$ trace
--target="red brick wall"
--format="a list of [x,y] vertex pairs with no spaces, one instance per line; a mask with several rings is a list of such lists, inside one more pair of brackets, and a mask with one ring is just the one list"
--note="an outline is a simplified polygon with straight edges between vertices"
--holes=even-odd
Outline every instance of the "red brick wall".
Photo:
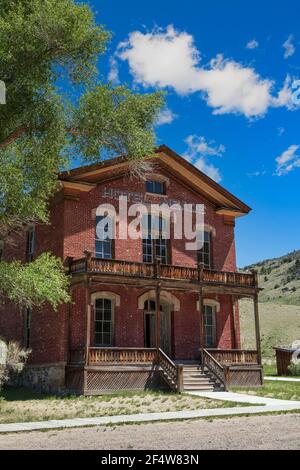
[[[95,220],[91,213],[103,202],[112,204],[117,208],[118,201],[103,197],[102,192],[105,187],[144,193],[144,182],[124,177],[98,186],[89,193],[83,193],[78,201],[69,199],[53,201],[50,216],[50,225],[36,226],[36,257],[45,250],[50,251],[65,260],[67,256],[82,257],[84,250],[95,251]],[[69,340],[72,347],[84,346],[86,336],[85,325],[85,288],[81,286],[72,290],[72,305],[61,306],[56,314],[50,307],[44,307],[41,312],[33,311],[31,336],[33,352],[31,358],[31,363],[54,363],[66,360]],[[188,203],[205,203],[205,223],[213,227],[215,234],[212,245],[214,268],[218,270],[236,270],[234,236],[234,227],[223,223],[223,217],[215,214],[213,206],[202,198],[172,179],[171,175],[167,175],[170,179],[166,198]],[[142,293],[141,289],[128,288],[124,286],[111,287],[105,286],[95,286],[94,290],[113,290],[121,296],[121,306],[116,308],[115,341],[116,346],[144,347],[144,320],[143,311],[137,309],[137,298]],[[182,312],[172,312],[173,351],[176,358],[191,358],[199,355],[199,314],[196,310],[197,294],[175,293],[181,300]],[[23,340],[23,317],[18,308],[8,303],[0,309],[0,335],[11,338]],[[230,315],[230,296],[219,296],[221,310],[217,317],[217,338],[219,347],[231,347],[232,326]],[[142,261],[142,240],[115,240],[115,258],[133,261]],[[184,240],[172,240],[171,264],[195,266],[196,261],[196,252],[186,251]],[[24,235],[15,247],[4,247],[5,259],[19,258],[24,262],[26,247]],[[151,202],[161,202],[157,198],[150,196]],[[235,312],[238,326],[238,310]]]

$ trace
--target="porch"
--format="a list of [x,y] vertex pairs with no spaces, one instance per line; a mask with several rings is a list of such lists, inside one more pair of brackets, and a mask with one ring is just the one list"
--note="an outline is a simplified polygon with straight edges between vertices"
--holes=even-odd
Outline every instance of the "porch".
[[[88,251],[85,257],[78,260],[69,259],[69,267],[74,287],[81,285],[85,290],[86,305],[84,330],[86,335],[84,348],[70,348],[67,370],[68,389],[79,390],[86,394],[106,393],[113,391],[163,387],[167,387],[177,392],[182,392],[185,388],[185,369],[188,361],[174,359],[190,357],[183,355],[185,348],[192,340],[187,333],[183,338],[179,318],[188,317],[193,323],[193,342],[195,354],[192,361],[196,366],[193,376],[196,382],[201,375],[216,383],[219,388],[227,389],[231,385],[245,386],[262,385],[262,374],[257,296],[258,290],[256,272],[245,273],[205,270],[201,264],[196,267],[165,265],[156,262],[151,264],[94,258]],[[101,294],[109,295],[104,289],[133,289],[142,292],[131,305],[131,311],[140,325],[141,336],[114,341],[107,347],[98,347],[91,340],[95,315],[95,291],[99,285],[103,290]],[[212,296],[229,297],[231,306],[227,313],[230,324],[230,340],[232,348],[213,348],[207,340],[206,301],[212,301]],[[256,349],[250,351],[239,349],[239,333],[236,321],[235,305],[237,300],[243,297],[253,298],[256,339]],[[177,327],[175,334],[179,355],[174,353],[170,331],[170,311],[177,312]],[[193,300],[193,313],[191,314],[191,303],[187,305],[185,299],[190,296]],[[113,294],[115,298],[111,305],[120,303],[120,296]],[[180,303],[174,294],[178,293],[184,300]],[[122,347],[136,344],[142,346],[144,342],[144,347]],[[144,324],[144,334],[141,330],[142,320]]]
[[[123,348],[113,347],[107,348],[91,347],[87,350],[75,349],[70,351],[67,374],[69,388],[76,392],[80,388],[84,394],[95,394],[128,390],[137,390],[147,388],[167,387],[175,392],[184,392],[187,388],[184,377],[185,366],[196,366],[196,362],[173,361],[159,348]],[[201,350],[201,359],[197,365],[200,374],[206,374],[206,377],[213,381],[218,389],[228,390],[230,386],[236,385],[241,386],[259,386],[263,383],[262,367],[259,363],[259,358],[256,350],[229,349],[205,349]]]

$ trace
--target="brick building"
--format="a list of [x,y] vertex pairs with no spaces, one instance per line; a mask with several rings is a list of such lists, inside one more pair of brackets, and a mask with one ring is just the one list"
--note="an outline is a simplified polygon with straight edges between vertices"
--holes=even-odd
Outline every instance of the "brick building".
[[[46,250],[62,258],[71,277],[71,303],[60,306],[56,313],[48,305],[39,310],[20,310],[7,301],[0,314],[0,336],[18,341],[33,350],[22,380],[26,383],[53,390],[66,389],[79,393],[99,393],[122,389],[138,389],[164,385],[178,391],[190,388],[208,388],[214,385],[227,387],[229,383],[262,384],[257,301],[257,278],[255,273],[237,273],[236,266],[234,231],[235,219],[248,213],[250,208],[166,146],[161,146],[153,163],[153,169],[144,179],[130,176],[127,160],[122,157],[100,163],[79,168],[59,175],[59,189],[50,203],[50,224],[32,227],[18,246],[4,248],[3,255],[6,259],[18,258],[28,262]],[[157,215],[157,238],[146,231],[140,238],[120,238],[119,196],[127,198],[128,204],[142,203],[146,206],[153,204],[200,204],[204,206],[204,243],[201,249],[187,249],[185,238],[166,237],[164,215]],[[257,338],[255,351],[240,350],[239,315],[237,301],[241,297],[253,298],[255,327]],[[96,231],[96,225],[104,219],[97,209],[104,203],[117,235],[103,240]]]

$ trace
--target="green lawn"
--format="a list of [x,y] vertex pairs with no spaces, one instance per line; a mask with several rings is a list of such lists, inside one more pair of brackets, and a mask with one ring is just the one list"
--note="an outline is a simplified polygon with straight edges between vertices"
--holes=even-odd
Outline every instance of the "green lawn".
[[40,394],[24,388],[8,388],[0,392],[0,423],[24,422],[84,417],[103,416],[143,413],[175,411],[214,408],[220,408],[236,406],[241,406],[241,404],[237,403],[208,399],[191,395],[157,391],[133,392],[129,392],[107,395],[86,397],[80,396],[72,396],[60,397],[53,395]]
[[272,381],[265,381],[263,386],[258,388],[241,388],[233,387],[232,391],[236,392],[245,393],[251,395],[257,395],[272,398],[282,399],[287,400],[300,400],[300,382],[290,382],[286,381],[282,382]]

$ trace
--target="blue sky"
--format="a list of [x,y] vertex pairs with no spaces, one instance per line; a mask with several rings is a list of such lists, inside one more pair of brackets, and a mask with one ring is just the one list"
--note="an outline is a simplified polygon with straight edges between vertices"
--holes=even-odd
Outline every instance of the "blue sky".
[[96,14],[96,19],[114,33],[106,55],[101,57],[99,64],[101,75],[106,80],[108,76],[118,82],[125,82],[141,92],[163,89],[167,91],[167,109],[161,119],[169,122],[157,127],[158,143],[164,143],[186,157],[221,183],[253,208],[250,215],[237,220],[236,237],[238,265],[243,266],[262,259],[278,256],[299,248],[300,218],[299,214],[300,150],[300,108],[293,99],[291,85],[295,79],[300,79],[300,4],[298,0],[274,1],[261,0],[248,2],[237,0],[184,1],[154,0],[150,2],[111,0],[90,0],[90,4]]

